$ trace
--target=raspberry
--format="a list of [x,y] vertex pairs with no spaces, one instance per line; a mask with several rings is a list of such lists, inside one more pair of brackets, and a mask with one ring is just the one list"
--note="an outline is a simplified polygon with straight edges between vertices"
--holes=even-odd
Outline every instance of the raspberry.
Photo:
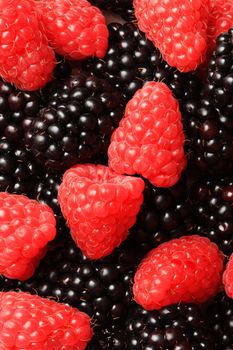
[[0,74],[4,80],[14,84],[19,88],[23,90],[35,90],[44,86],[52,77],[52,72],[55,65],[55,56],[53,51],[49,46],[46,38],[41,29],[36,10],[36,2],[33,0],[8,0],[0,2],[0,16],[1,20],[0,33],[1,40],[0,49]]
[[51,1],[44,0],[37,2],[38,8],[46,35],[51,45],[55,48],[56,52],[73,60],[79,60],[87,57],[96,55],[97,57],[102,58],[106,52],[108,44],[108,31],[104,17],[99,9],[93,6],[87,0],[49,0]]
[[233,23],[233,2],[230,0],[210,0],[210,2],[211,10],[209,14],[208,33],[207,31],[208,37],[208,50],[210,54],[215,48],[216,44],[216,38],[222,33],[227,31],[232,27]]
[[124,118],[121,121],[119,126],[113,133],[108,151],[110,167],[115,171],[122,174],[126,173],[131,175],[137,173],[148,179],[154,185],[160,187],[169,187],[175,184],[179,180],[182,171],[186,165],[186,160],[183,147],[184,143],[184,136],[178,103],[172,95],[172,93],[164,83],[148,82],[142,89],[138,90],[134,96],[127,104]]
[[205,237],[194,235],[192,236],[185,236],[162,244],[150,252],[142,262],[135,275],[133,289],[135,300],[147,310],[159,309],[164,306],[182,302],[193,303],[191,302],[199,303],[204,302],[217,293],[221,283],[221,278],[223,267],[223,255],[215,244]]
[[90,319],[86,314],[68,306],[43,298],[25,293],[7,292],[1,292],[0,295],[0,349],[9,350],[19,349],[42,350],[56,350],[71,349],[84,350],[87,344],[90,340],[92,336],[92,330],[90,324]]
[[135,13],[138,21],[139,28],[146,33],[149,38],[161,52],[163,57],[169,65],[176,67],[183,72],[187,72],[195,69],[205,58],[207,47],[207,25],[209,12],[208,5],[209,0],[196,0],[192,1],[188,0],[183,1],[177,0],[158,0],[154,1],[150,0],[134,0]]
[[48,206],[40,204],[33,200],[28,199],[26,196],[9,194],[1,191],[0,196],[0,273],[9,278],[16,278],[24,280],[32,276],[36,267],[38,266],[40,259],[44,256],[46,244],[55,237],[56,231],[55,227],[56,225],[55,219],[52,211]]
[[128,230],[135,223],[137,214],[143,199],[142,193],[144,188],[144,182],[140,178],[128,177],[116,174],[110,169],[104,166],[98,165],[87,164],[74,166],[65,173],[63,180],[58,193],[58,200],[60,204],[62,212],[71,230],[72,237],[86,256],[92,259],[98,259],[109,254],[127,238]]
[[223,276],[223,281],[226,293],[229,297],[233,299],[233,253],[230,257]]

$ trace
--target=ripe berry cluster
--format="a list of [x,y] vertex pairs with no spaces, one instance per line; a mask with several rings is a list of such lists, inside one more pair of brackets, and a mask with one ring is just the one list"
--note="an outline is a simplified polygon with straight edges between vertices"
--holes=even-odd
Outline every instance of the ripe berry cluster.
[[233,8],[232,1],[148,0],[0,0],[0,350],[233,350],[233,297]]

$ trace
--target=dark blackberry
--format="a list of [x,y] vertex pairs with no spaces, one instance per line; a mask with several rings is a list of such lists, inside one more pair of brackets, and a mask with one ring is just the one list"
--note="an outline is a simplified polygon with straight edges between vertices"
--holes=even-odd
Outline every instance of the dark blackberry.
[[11,193],[21,194],[25,194],[31,197],[34,189],[35,184],[40,176],[42,171],[34,158],[25,148],[24,143],[19,141],[15,142],[10,142],[3,136],[0,140],[0,191],[7,191]]
[[202,350],[214,350],[214,345],[210,328],[207,318],[199,306],[192,304],[178,304],[163,308],[159,311],[147,311],[136,305],[135,306],[130,314],[126,323],[126,338],[127,344],[125,349],[136,350],[153,350],[157,349],[162,350]]
[[86,258],[76,246],[74,242],[67,236],[65,243],[58,247],[54,251],[50,251],[43,260],[32,278],[25,282],[18,282],[17,287],[25,291],[37,293],[43,297],[52,297],[78,308],[93,317],[93,321],[96,326],[105,324],[109,322],[119,322],[121,318],[127,314],[128,306],[132,298],[131,291],[131,278],[135,271],[137,260],[137,256],[133,248],[124,244],[111,255],[103,259],[95,261],[91,261]]
[[216,345],[216,349],[227,350],[233,350],[233,300],[227,297],[225,293],[221,293],[214,299],[213,303],[210,304],[207,310],[210,323],[211,327],[213,330],[215,337]]
[[110,11],[120,15],[123,18],[127,20],[134,20],[135,18],[133,4],[133,0],[110,0],[112,1],[106,0],[90,0],[91,4],[98,7],[103,10]]
[[147,181],[144,192],[144,201],[140,211],[137,217],[137,221],[135,225],[131,230],[131,234],[129,238],[133,246],[138,247],[145,252],[165,241],[185,235],[192,231],[194,228],[194,223],[192,210],[188,198],[188,192],[187,179],[185,173],[178,183],[174,186],[170,188],[158,188],[153,186]]
[[178,99],[182,99],[196,94],[198,90],[199,81],[194,74],[184,74],[171,67],[163,60],[159,50],[155,48],[151,41],[147,40],[144,34],[140,32],[137,26],[132,23],[118,24],[120,23],[111,23],[108,27],[110,32],[109,45],[107,53],[103,59],[92,58],[84,63],[84,67],[97,76],[104,77],[110,81],[112,85],[124,93],[126,100],[131,99],[135,92],[142,87],[145,82],[154,80],[165,82],[172,90]]
[[126,339],[124,330],[125,328],[125,324],[121,323],[122,324],[117,324],[109,325],[108,327],[96,328],[94,326],[94,335],[91,341],[88,345],[86,350],[121,350],[126,348]]
[[32,151],[36,158],[47,168],[55,170],[64,170],[76,163],[99,162],[106,162],[108,148],[112,132],[117,126],[123,114],[122,99],[121,93],[113,90],[109,83],[105,80],[79,73],[65,81],[56,81],[50,88],[49,93],[49,102],[47,107],[41,110],[38,117],[31,119],[26,128],[25,136],[28,149]]
[[192,202],[192,209],[196,224],[195,233],[206,236],[217,244],[223,252],[227,255],[231,254],[233,249],[233,180],[226,178],[216,178],[212,177],[208,179],[203,179],[198,181],[192,185],[190,198]]
[[232,117],[233,109],[233,58],[232,54],[233,46],[233,29],[227,33],[221,34],[217,40],[217,46],[210,61],[207,80],[202,91],[202,99],[186,103],[184,107],[184,111],[187,135],[191,142],[190,144],[191,160],[193,166],[200,169],[205,172],[212,174],[220,173],[224,174],[233,172],[233,121]]
[[57,223],[57,235],[56,237],[60,239],[66,235],[68,231],[68,227],[66,225],[65,220],[61,212],[57,197],[58,193],[59,186],[62,181],[62,174],[54,174],[46,173],[39,179],[38,183],[34,186],[33,193],[33,198],[51,207],[55,215]]

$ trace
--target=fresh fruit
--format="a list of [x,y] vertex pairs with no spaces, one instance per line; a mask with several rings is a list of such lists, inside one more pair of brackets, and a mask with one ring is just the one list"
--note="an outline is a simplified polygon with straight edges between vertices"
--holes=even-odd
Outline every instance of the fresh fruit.
[[56,171],[62,171],[77,163],[97,162],[106,163],[106,156],[112,132],[118,125],[123,114],[122,95],[119,91],[115,91],[106,80],[97,78],[84,73],[79,73],[66,80],[55,81],[47,92],[49,99],[48,106],[40,111],[40,114],[35,118],[31,118],[31,122],[26,128],[25,134],[27,147],[44,167]]
[[219,350],[217,349],[226,350],[231,350],[233,342],[232,326],[233,308],[233,300],[227,297],[224,292],[220,294],[212,301],[214,302],[210,302],[208,307],[206,311],[210,325],[213,331],[213,336],[216,342],[216,345],[214,349]]
[[133,290],[135,300],[147,310],[159,309],[164,306],[181,302],[190,303],[201,303],[207,300],[216,294],[220,288],[223,269],[223,255],[215,244],[205,237],[201,237],[196,235],[186,236],[162,244],[151,251],[142,261],[135,275]]
[[55,219],[52,211],[48,206],[40,204],[22,195],[13,195],[6,192],[0,192],[0,246],[1,250],[0,257],[0,273],[9,278],[17,278],[23,280],[27,279],[31,277],[40,260],[45,254],[47,242],[53,239],[56,233],[55,224]]
[[117,324],[124,319],[127,314],[130,303],[132,300],[131,287],[133,275],[142,254],[138,252],[126,241],[109,256],[96,261],[92,261],[86,258],[77,247],[71,238],[67,237],[56,249],[48,252],[46,256],[42,261],[32,278],[27,281],[21,282],[14,281],[13,285],[9,280],[3,281],[2,288],[8,290],[8,288],[20,289],[32,293],[36,293],[42,297],[53,297],[60,302],[64,302],[88,314],[93,320],[94,325],[99,328],[106,327],[106,325]]
[[73,0],[42,0],[37,2],[37,6],[46,36],[51,46],[61,55],[73,60],[78,60],[95,55],[101,59],[105,54],[108,46],[108,32],[105,20],[105,18],[99,9],[93,6],[86,0],[81,0],[77,1]]
[[108,151],[109,159],[109,166],[115,171],[121,174],[125,173],[131,175],[136,173],[141,175],[148,180],[154,185],[160,187],[168,187],[172,186],[179,180],[182,171],[186,165],[186,160],[183,147],[184,145],[184,136],[178,102],[172,95],[171,91],[164,83],[148,82],[142,89],[138,90],[134,96],[127,104],[124,118],[121,121],[119,126],[113,133]]
[[19,88],[23,90],[36,90],[43,87],[52,77],[52,73],[55,66],[55,56],[52,48],[48,46],[48,42],[41,25],[36,9],[36,2],[33,0],[6,0],[0,2],[0,14],[1,22],[0,35],[1,39],[0,48],[0,74],[3,79],[14,84]]
[[210,61],[208,72],[207,81],[204,85],[201,95],[201,99],[192,102],[186,101],[186,106],[184,106],[183,116],[186,126],[186,131],[189,141],[190,164],[192,164],[194,169],[214,175],[219,174],[232,174],[233,168],[233,132],[232,109],[233,99],[232,95],[233,87],[233,81],[232,68],[233,60],[231,52],[233,47],[232,41],[233,39],[233,29],[228,32],[220,35],[217,40],[217,46]]
[[133,5],[133,1],[131,0],[110,0],[112,1],[106,0],[90,0],[90,3],[104,10],[109,11],[113,11],[113,12],[122,16],[122,18],[126,19],[128,22],[129,18],[131,20],[135,20]]
[[136,216],[139,210],[143,200],[144,181],[139,178],[115,174],[112,170],[107,167],[99,165],[86,164],[74,166],[64,174],[62,183],[59,188],[58,199],[63,214],[71,231],[72,237],[85,255],[91,259],[98,259],[108,255],[127,238],[129,228],[136,222]]
[[226,269],[224,272],[223,278],[223,282],[226,294],[231,298],[233,299],[233,255],[231,255],[227,264]]
[[140,32],[136,25],[128,22],[123,24],[117,23],[111,23],[108,27],[110,35],[109,40],[109,47],[107,53],[102,59],[92,58],[84,62],[83,66],[97,76],[108,79],[112,85],[122,91],[125,97],[126,102],[132,98],[135,92],[143,86],[148,81],[161,81],[167,84],[172,91],[174,95],[179,101],[187,98],[194,97],[199,90],[200,81],[194,73],[185,74],[181,73],[174,68],[170,67],[162,58],[161,54],[158,49],[154,47],[153,43],[145,37],[144,33]]
[[218,245],[221,251],[228,256],[233,252],[233,234],[232,230],[233,224],[233,182],[230,178],[210,177],[208,178],[203,178],[193,183],[193,184],[190,190],[190,198],[192,206],[192,211],[195,218],[196,225],[194,229],[199,235],[202,235],[207,237]]
[[186,174],[184,174],[177,184],[169,188],[160,188],[153,186],[147,181],[145,183],[144,195],[144,200],[137,218],[136,224],[130,230],[131,233],[129,237],[132,246],[136,247],[146,254],[148,251],[162,243],[171,239],[180,237],[195,231],[196,223],[196,217],[194,217],[192,207],[189,200],[189,193]]
[[92,331],[90,323],[90,318],[84,313],[65,305],[63,305],[51,300],[41,298],[37,296],[25,293],[7,292],[0,292],[0,326],[1,330],[0,337],[0,350],[28,349],[32,350],[37,349],[44,350],[48,349],[53,350],[71,349],[84,350],[87,344],[90,340],[92,336]]
[[39,177],[38,181],[33,187],[33,193],[32,198],[36,199],[40,203],[46,204],[53,210],[56,220],[57,226],[56,224],[56,229],[57,233],[56,238],[59,240],[67,235],[68,231],[68,227],[66,225],[65,220],[61,212],[57,197],[58,195],[58,190],[60,185],[62,181],[62,174],[58,174],[60,173],[54,174],[46,173]]
[[183,72],[191,71],[196,69],[198,65],[204,61],[207,48],[207,26],[209,15],[209,0],[199,1],[193,1],[187,0],[183,1],[177,0],[172,0],[168,1],[162,0],[134,0],[135,15],[138,21],[138,26],[147,36],[161,52],[163,57],[169,65],[177,68]]
[[215,48],[216,44],[216,39],[220,34],[229,30],[233,25],[233,4],[231,0],[210,0],[210,6],[209,19],[207,31],[208,37],[208,49],[209,53],[212,53]]
[[165,350],[170,349],[175,350],[204,349],[213,350],[214,348],[213,335],[207,318],[202,308],[194,304],[181,304],[183,303],[162,308],[160,311],[147,311],[136,305],[129,314],[126,324],[125,337],[127,346],[121,349],[146,349],[150,350],[155,349]]

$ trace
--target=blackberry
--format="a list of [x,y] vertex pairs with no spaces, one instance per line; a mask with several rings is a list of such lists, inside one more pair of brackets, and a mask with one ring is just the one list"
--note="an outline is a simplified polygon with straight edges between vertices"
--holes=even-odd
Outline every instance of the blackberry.
[[100,77],[104,77],[109,80],[112,85],[124,93],[126,101],[130,100],[136,91],[143,86],[144,83],[152,80],[165,82],[172,90],[178,99],[183,99],[190,96],[194,96],[199,90],[199,79],[193,74],[184,74],[171,67],[163,60],[159,50],[155,48],[151,41],[147,40],[144,34],[140,32],[137,26],[132,23],[127,23],[123,24],[117,23],[112,23],[108,26],[110,35],[109,40],[109,47],[107,53],[103,59],[93,58],[84,62],[84,66],[91,72]]
[[30,197],[33,195],[34,187],[42,171],[33,156],[26,150],[23,142],[9,142],[5,136],[0,139],[0,191],[7,191],[11,193],[22,194],[28,195]]
[[208,311],[209,318],[211,326],[215,335],[216,349],[227,350],[233,350],[233,334],[232,330],[233,326],[233,300],[227,297],[224,293],[220,293],[213,301],[209,306],[207,311]]
[[135,225],[131,230],[131,234],[128,238],[133,246],[138,247],[146,253],[148,251],[163,242],[175,238],[188,234],[195,228],[191,206],[188,197],[189,194],[186,175],[184,173],[180,181],[175,186],[168,188],[160,188],[152,186],[149,182],[145,182],[146,184],[144,192],[144,202],[137,217],[137,221]]
[[198,181],[192,185],[190,198],[192,199],[193,212],[195,219],[197,225],[195,229],[195,233],[206,236],[217,244],[222,251],[227,255],[231,255],[233,248],[233,180],[226,178],[218,178],[210,177],[212,178],[203,179]]
[[224,174],[233,172],[233,121],[232,117],[233,107],[233,58],[232,54],[233,46],[233,28],[227,33],[222,34],[218,37],[216,49],[210,61],[207,80],[201,93],[201,100],[187,101],[184,106],[184,111],[187,134],[191,142],[190,144],[191,162],[193,166],[200,169],[204,172],[211,174],[221,173]]
[[120,324],[116,324],[110,325],[107,327],[99,328],[95,328],[94,326],[94,335],[91,341],[87,346],[87,350],[121,350],[126,348],[126,339],[124,331],[125,326],[126,325],[122,323]]
[[41,263],[39,267],[32,278],[25,282],[18,282],[17,287],[25,291],[37,293],[43,297],[53,297],[72,306],[76,307],[93,317],[93,322],[97,326],[109,323],[116,323],[127,314],[128,306],[132,298],[131,291],[131,278],[135,271],[138,257],[134,249],[129,246],[125,243],[112,254],[106,258],[95,261],[91,261],[86,258],[76,246],[74,242],[67,236],[65,243],[48,253]]
[[133,0],[110,0],[112,1],[106,0],[92,0],[89,2],[93,5],[98,7],[103,10],[110,11],[111,11],[117,14],[121,15],[121,17],[127,20],[135,20],[134,10],[133,5]]
[[43,203],[48,205],[53,211],[55,215],[57,223],[57,238],[59,239],[64,238],[68,231],[68,227],[66,225],[65,220],[61,212],[60,207],[58,203],[58,198],[57,200],[59,186],[62,181],[62,174],[55,174],[45,173],[40,178],[36,184],[33,189],[33,198]]
[[32,119],[28,124],[25,132],[26,144],[43,166],[52,170],[65,170],[76,163],[99,162],[106,162],[108,148],[112,132],[118,125],[123,113],[122,96],[120,92],[116,92],[106,80],[97,78],[83,73],[80,73],[64,81],[56,81],[51,85],[48,93],[49,97],[48,106],[42,109],[37,117]]
[[192,304],[177,304],[163,308],[159,311],[147,311],[138,306],[135,305],[126,322],[126,347],[121,349],[140,350],[154,350],[156,349],[165,350],[169,349],[174,350],[199,350],[203,349],[214,350],[214,345],[211,330],[205,314],[199,306]]

